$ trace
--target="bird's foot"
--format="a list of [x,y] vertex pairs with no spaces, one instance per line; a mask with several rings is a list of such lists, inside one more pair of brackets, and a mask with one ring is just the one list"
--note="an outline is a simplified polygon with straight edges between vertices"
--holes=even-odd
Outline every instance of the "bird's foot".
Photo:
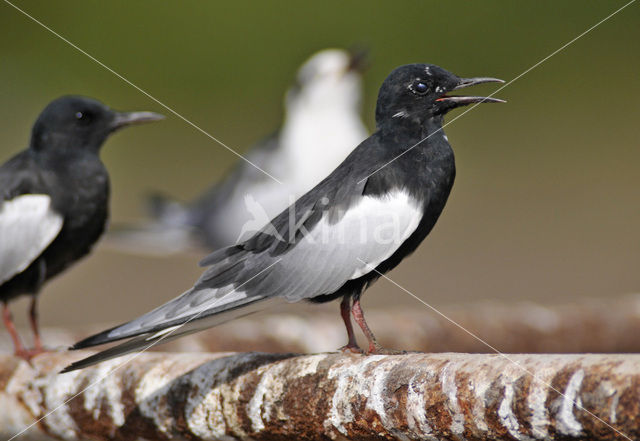
[[356,344],[347,344],[338,349],[339,351],[343,353],[347,353],[360,354],[360,355],[364,354],[364,351]]
[[366,355],[400,355],[407,354],[407,351],[401,350],[389,349],[383,347],[375,341],[369,344],[369,348]]

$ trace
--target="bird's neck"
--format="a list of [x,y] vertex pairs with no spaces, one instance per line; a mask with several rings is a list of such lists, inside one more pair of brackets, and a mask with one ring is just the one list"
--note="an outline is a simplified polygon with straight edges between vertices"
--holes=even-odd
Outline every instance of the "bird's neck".
[[79,142],[63,132],[43,132],[34,129],[30,141],[29,148],[34,151],[50,154],[57,157],[65,157],[72,158],[78,156],[83,156],[87,154],[95,156],[99,155],[100,148],[104,141],[104,137],[98,137],[87,141]]
[[410,125],[403,127],[397,125],[393,128],[380,127],[376,135],[380,138],[376,145],[381,146],[382,151],[378,150],[378,159],[374,165],[376,171],[368,176],[368,191],[373,193],[384,194],[396,188],[400,188],[412,194],[417,201],[430,201],[422,208],[432,210],[430,219],[431,225],[425,231],[429,230],[442,209],[452,187],[455,176],[455,160],[453,151],[442,129],[442,118],[424,123],[418,127]]
[[73,146],[65,144],[54,144],[45,146],[31,145],[29,150],[33,153],[33,157],[43,168],[62,171],[67,171],[75,176],[88,175],[96,173],[102,173],[104,166],[99,156],[99,149],[93,149],[83,146]]
[[437,116],[422,120],[418,120],[400,117],[394,118],[386,123],[379,126],[378,131],[382,138],[392,145],[411,147],[417,144],[425,147],[429,144],[432,145],[442,143],[448,144],[447,139],[442,128],[443,119],[442,116]]

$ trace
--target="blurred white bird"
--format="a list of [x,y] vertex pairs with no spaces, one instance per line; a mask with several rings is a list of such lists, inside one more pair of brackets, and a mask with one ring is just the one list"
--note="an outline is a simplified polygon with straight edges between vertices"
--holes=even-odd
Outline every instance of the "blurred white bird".
[[299,68],[295,84],[285,94],[285,117],[281,129],[254,146],[245,157],[280,182],[273,179],[246,161],[240,160],[227,176],[192,202],[183,204],[160,195],[153,195],[149,202],[149,210],[153,220],[139,227],[116,227],[110,237],[110,243],[121,249],[144,254],[169,254],[199,247],[214,249],[235,244],[255,232],[334,170],[358,144],[369,135],[360,115],[362,88],[361,72],[364,65],[364,54],[337,49],[328,49],[316,53]]

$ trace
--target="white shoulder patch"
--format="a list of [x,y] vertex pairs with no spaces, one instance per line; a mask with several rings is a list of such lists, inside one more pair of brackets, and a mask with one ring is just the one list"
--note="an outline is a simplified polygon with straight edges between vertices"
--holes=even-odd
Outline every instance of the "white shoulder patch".
[[333,222],[326,216],[288,253],[282,257],[282,264],[273,269],[272,280],[281,280],[282,287],[277,290],[280,295],[290,301],[296,301],[335,291],[346,282],[368,273],[398,250],[417,228],[423,216],[423,210],[421,204],[405,191],[397,190],[382,196],[365,196],[355,205],[350,207],[337,222]]
[[0,202],[0,283],[3,283],[24,270],[41,254],[60,232],[63,224],[63,217],[52,210],[50,196],[41,194],[20,195],[13,199]]
[[371,267],[376,267],[391,256],[409,237],[417,228],[423,216],[423,210],[409,194],[403,191],[397,191],[382,197],[366,197],[361,204],[356,208],[360,210],[359,217],[367,220],[363,239],[363,230],[360,230],[360,243],[369,243],[368,247],[363,247],[358,262],[366,261],[366,264],[356,269],[350,279],[355,279],[371,271]]

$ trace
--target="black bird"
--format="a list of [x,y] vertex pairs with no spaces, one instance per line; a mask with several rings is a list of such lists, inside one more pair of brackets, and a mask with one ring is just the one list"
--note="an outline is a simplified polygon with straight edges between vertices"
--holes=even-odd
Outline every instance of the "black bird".
[[[128,125],[161,119],[161,115],[149,112],[119,113],[92,99],[76,96],[66,96],[53,101],[40,114],[32,129],[29,147],[16,155],[0,167],[0,299],[3,303],[3,321],[12,338],[16,354],[27,359],[43,350],[38,329],[36,310],[37,295],[44,282],[58,274],[89,252],[104,230],[108,215],[109,181],[107,171],[99,157],[100,148],[108,136],[115,131]],[[28,350],[23,347],[14,326],[7,302],[18,296],[26,294],[31,295],[30,321],[34,336],[34,350]]]
[[460,106],[483,102],[504,102],[493,98],[448,95],[452,91],[477,84],[503,81],[492,78],[461,78],[437,66],[428,64],[410,64],[395,69],[383,83],[379,92],[376,111],[376,132],[357,147],[331,174],[263,229],[241,244],[216,251],[200,263],[209,267],[191,289],[175,299],[136,319],[88,338],[76,344],[73,350],[129,338],[128,341],[70,365],[65,371],[77,369],[148,346],[160,340],[168,340],[207,328],[225,320],[221,313],[243,314],[249,305],[269,299],[279,298],[291,302],[306,300],[321,302],[341,298],[341,313],[347,329],[348,341],[343,350],[360,351],[355,339],[350,318],[350,311],[369,341],[368,353],[383,352],[364,319],[360,303],[362,292],[380,276],[396,266],[417,247],[432,229],[444,207],[454,181],[455,172],[454,155],[441,126],[446,113]]

